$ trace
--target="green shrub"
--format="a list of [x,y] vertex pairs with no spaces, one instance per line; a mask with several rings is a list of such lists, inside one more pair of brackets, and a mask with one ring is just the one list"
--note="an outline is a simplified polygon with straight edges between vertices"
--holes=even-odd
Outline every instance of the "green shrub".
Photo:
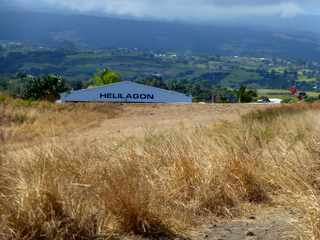
[[310,96],[306,98],[305,101],[306,102],[314,102],[319,101],[319,97],[310,97]]
[[287,104],[298,103],[299,102],[298,98],[292,97],[287,97],[289,98],[284,98],[282,101],[282,103]]
[[22,80],[24,81],[24,85],[22,93],[22,97],[23,99],[34,100],[41,100],[54,101],[59,98],[60,93],[61,93],[67,90],[67,88],[64,80],[62,77],[55,75],[51,75],[39,77],[36,77],[27,75],[25,76],[21,76]]

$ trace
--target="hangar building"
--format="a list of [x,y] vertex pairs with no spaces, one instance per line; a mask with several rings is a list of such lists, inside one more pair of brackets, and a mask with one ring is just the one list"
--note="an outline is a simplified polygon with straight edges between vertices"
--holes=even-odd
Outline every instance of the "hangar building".
[[74,91],[72,91],[62,94],[61,98],[61,102],[117,102],[140,103],[192,103],[192,97],[186,95],[181,93],[166,90],[137,83],[128,81],[122,81],[124,82],[115,83],[102,86]]

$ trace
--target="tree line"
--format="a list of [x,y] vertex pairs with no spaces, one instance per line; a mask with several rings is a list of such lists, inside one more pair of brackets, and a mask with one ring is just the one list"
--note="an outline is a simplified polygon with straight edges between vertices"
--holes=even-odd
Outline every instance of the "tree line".
[[[256,90],[247,88],[246,86],[242,86],[238,89],[227,88],[219,86],[213,86],[209,83],[205,81],[196,82],[188,80],[183,81],[171,80],[164,81],[161,76],[153,75],[139,80],[136,82],[143,84],[164,89],[180,92],[192,96],[195,102],[219,102],[223,103],[244,102],[251,102],[256,100],[258,96]],[[40,76],[34,76],[29,74],[19,73],[14,77],[7,78],[5,81],[0,79],[0,90],[4,90],[11,95],[17,97],[30,100],[39,100],[54,101],[60,98],[61,93],[72,90],[72,86],[61,76],[52,74]],[[106,68],[104,69],[98,69],[91,79],[82,86],[78,86],[78,88],[94,87],[119,82],[121,81],[121,76],[117,73]]]
[[247,86],[243,85],[236,89],[232,88],[223,87],[218,85],[213,85],[206,81],[174,80],[169,80],[165,81],[159,76],[152,76],[136,81],[139,83],[156,87],[179,92],[186,94],[193,97],[193,102],[207,102],[230,103],[237,103],[235,102],[246,103],[256,101],[258,97],[257,90],[248,88]]

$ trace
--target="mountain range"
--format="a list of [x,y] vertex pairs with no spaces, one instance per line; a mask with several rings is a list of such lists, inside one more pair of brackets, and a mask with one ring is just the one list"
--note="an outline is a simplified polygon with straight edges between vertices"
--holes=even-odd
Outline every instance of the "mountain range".
[[173,22],[162,22],[132,19],[126,19],[81,15],[66,15],[54,13],[19,11],[10,10],[0,12],[0,40],[17,41],[53,47],[58,47],[65,42],[71,42],[80,47],[94,48],[132,48],[173,51],[178,52],[191,52],[224,55],[230,55],[268,57],[289,57],[320,60],[320,29],[314,27],[314,22],[320,18],[303,17],[292,19],[282,19],[277,22],[261,21],[254,22],[246,19],[238,23],[233,22],[197,24]]

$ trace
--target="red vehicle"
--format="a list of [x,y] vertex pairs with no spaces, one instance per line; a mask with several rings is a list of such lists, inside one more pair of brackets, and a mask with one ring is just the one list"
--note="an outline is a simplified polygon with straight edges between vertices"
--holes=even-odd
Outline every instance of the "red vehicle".
[[290,87],[289,91],[290,91],[292,95],[297,95],[298,91],[297,87],[295,86],[291,86],[293,87]]

